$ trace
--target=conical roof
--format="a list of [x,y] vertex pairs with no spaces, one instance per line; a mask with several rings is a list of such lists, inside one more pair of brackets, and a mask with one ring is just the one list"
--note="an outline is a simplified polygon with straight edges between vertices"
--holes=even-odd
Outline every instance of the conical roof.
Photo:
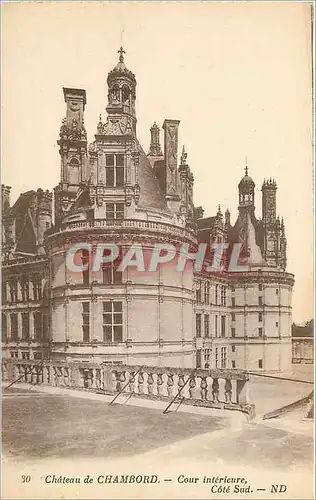
[[115,67],[114,69],[109,72],[107,80],[108,84],[115,79],[124,77],[129,79],[135,86],[136,84],[136,79],[134,73],[131,72],[126,66],[124,62],[124,56],[125,52],[122,46],[119,50],[118,53],[120,54],[118,63]]

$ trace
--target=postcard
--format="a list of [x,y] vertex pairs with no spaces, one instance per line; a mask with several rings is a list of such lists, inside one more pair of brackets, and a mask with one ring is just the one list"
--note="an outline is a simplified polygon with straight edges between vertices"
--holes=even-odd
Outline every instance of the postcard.
[[2,445],[2,499],[313,499],[314,445],[313,193],[313,4],[306,2],[78,2],[2,2]]

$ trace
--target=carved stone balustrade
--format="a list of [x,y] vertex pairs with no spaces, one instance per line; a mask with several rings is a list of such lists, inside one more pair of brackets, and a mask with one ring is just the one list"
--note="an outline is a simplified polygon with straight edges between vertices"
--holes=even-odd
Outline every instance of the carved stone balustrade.
[[205,369],[194,370],[186,368],[143,366],[136,365],[80,363],[76,362],[32,361],[10,359],[3,361],[3,380],[9,384],[17,379],[21,383],[52,385],[57,387],[81,389],[106,394],[117,394],[118,392],[135,397],[157,400],[169,401],[177,395],[183,400],[183,404],[230,410],[237,410],[254,416],[254,406],[247,401],[247,385],[248,377],[246,372],[240,370],[216,369],[209,370]]

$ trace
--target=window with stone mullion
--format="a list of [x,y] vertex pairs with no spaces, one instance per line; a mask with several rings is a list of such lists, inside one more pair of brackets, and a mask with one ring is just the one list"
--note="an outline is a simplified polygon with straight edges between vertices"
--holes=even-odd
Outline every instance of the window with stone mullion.
[[106,154],[106,187],[120,187],[124,186],[124,179],[125,175],[124,166],[124,154]]
[[122,342],[123,330],[123,321],[122,302],[115,302],[107,301],[103,303],[103,341],[109,343],[113,343]]

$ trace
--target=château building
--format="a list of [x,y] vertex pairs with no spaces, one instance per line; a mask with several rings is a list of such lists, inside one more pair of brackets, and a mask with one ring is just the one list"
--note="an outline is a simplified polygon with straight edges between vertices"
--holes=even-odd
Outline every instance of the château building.
[[[211,367],[267,371],[283,371],[291,366],[291,299],[294,276],[286,272],[286,242],[284,222],[277,217],[276,206],[277,185],[273,179],[262,183],[262,220],[257,219],[255,213],[255,183],[246,171],[238,186],[238,218],[233,225],[228,209],[223,216],[220,208],[215,216],[203,218],[203,210],[192,202],[194,179],[184,150],[178,160],[178,120],[166,119],[163,124],[163,148],[160,142],[160,129],[155,122],[150,129],[151,141],[147,155],[137,138],[136,97],[136,78],[124,63],[124,50],[120,48],[118,63],[107,77],[108,93],[105,119],[100,115],[94,141],[88,144],[84,121],[86,90],[71,88],[63,88],[66,111],[59,134],[60,180],[53,193],[41,190],[25,192],[10,206],[10,187],[2,186],[3,237],[2,308],[2,343],[4,357],[23,359],[46,359],[188,367]],[[195,271],[193,260],[188,260],[183,271],[176,271],[174,260],[159,266],[156,271],[139,272],[132,266],[121,272],[118,268],[122,255],[135,243],[140,243],[144,250],[144,260],[148,261],[156,243],[178,247],[186,244],[191,251],[197,251],[199,243],[226,244],[228,254],[234,243],[240,243],[242,260],[247,264],[243,272],[230,271],[223,263],[220,272]],[[80,260],[84,268],[82,272],[72,272],[66,264],[67,251],[76,244],[89,244],[93,246],[116,243],[122,252],[113,263],[94,271],[89,250],[81,249]]]

